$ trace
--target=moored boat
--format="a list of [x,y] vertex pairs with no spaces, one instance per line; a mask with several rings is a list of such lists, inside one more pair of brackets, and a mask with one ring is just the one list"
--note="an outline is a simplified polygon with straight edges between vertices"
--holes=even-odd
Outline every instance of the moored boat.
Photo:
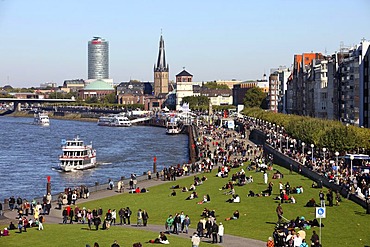
[[96,150],[92,148],[92,144],[86,146],[83,141],[77,136],[71,140],[62,140],[62,148],[63,154],[59,156],[59,162],[60,160],[59,166],[62,170],[67,172],[72,171],[89,169],[95,167],[97,163],[96,160]]
[[110,126],[112,122],[115,115],[116,114],[111,114],[107,116],[100,116],[97,123],[99,127],[100,126]]
[[130,120],[125,116],[121,114],[117,114],[113,119],[111,123],[111,126],[118,127],[130,127],[132,124]]
[[123,114],[121,113],[119,114],[111,114],[107,116],[103,116],[99,117],[98,121],[98,125],[101,126],[123,127],[128,127],[132,126],[132,122]]
[[170,135],[174,135],[179,134],[181,133],[181,129],[177,122],[167,122],[166,130],[166,134]]

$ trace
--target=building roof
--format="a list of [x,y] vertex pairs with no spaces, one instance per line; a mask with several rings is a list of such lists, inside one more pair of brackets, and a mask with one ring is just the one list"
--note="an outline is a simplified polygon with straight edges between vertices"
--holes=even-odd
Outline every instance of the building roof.
[[65,79],[64,84],[84,84],[84,80],[82,79],[73,79],[71,80],[66,80]]
[[110,90],[114,91],[114,88],[112,86],[105,82],[101,80],[97,80],[92,82],[83,89],[88,90]]
[[194,76],[192,75],[184,69],[183,71],[176,75],[176,77],[185,76],[192,76],[190,77]]

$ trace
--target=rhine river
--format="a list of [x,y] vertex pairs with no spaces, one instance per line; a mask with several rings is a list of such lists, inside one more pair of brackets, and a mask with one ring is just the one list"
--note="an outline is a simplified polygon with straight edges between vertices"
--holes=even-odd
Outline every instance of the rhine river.
[[[165,134],[165,129],[157,127],[137,126],[119,128],[114,127],[98,126],[96,122],[87,122],[50,119],[50,126],[46,127],[31,124],[34,118],[6,117],[0,117],[0,201],[12,196],[30,199],[44,195],[46,191],[47,176],[51,176],[52,194],[63,191],[65,187],[73,187],[83,185],[91,186],[96,182],[107,183],[109,179],[118,180],[123,176],[127,178],[133,173],[140,175],[153,169],[153,157],[157,156],[157,170],[161,170],[165,166],[180,164],[189,161],[188,150],[188,135],[180,135],[170,136]],[[87,145],[91,142],[96,150],[98,166],[89,170],[67,173],[62,172],[52,169],[58,166],[58,156],[62,154],[61,145],[61,139],[73,139],[77,134]]]

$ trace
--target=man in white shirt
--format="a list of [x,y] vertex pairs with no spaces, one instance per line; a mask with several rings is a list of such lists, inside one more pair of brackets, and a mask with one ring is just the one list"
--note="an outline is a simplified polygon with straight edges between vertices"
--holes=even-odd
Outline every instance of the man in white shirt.
[[200,238],[195,231],[191,239],[192,245],[192,247],[199,247],[200,242]]

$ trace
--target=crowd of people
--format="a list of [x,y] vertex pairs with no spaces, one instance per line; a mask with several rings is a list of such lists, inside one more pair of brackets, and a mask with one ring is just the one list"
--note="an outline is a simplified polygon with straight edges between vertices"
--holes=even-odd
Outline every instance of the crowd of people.
[[[217,166],[217,177],[228,180],[220,190],[224,194],[232,197],[225,201],[232,203],[240,203],[241,198],[235,191],[235,186],[244,186],[254,181],[252,176],[246,176],[244,164],[247,160],[250,164],[246,169],[262,173],[264,183],[267,187],[265,191],[257,192],[249,191],[248,197],[272,196],[274,183],[268,179],[267,171],[272,167],[272,157],[264,156],[261,146],[251,145],[239,138],[237,132],[222,130],[201,129],[202,140],[198,140],[197,145],[200,151],[200,162],[190,164],[176,165],[165,167],[157,173],[157,178],[169,181],[176,181],[179,176],[188,176],[193,173],[201,172],[205,173],[210,172]],[[79,223],[88,225],[89,229],[103,229],[108,230],[113,225],[131,225],[131,217],[132,213],[129,207],[122,208],[117,211],[109,208],[105,213],[102,208],[92,210],[76,206],[77,199],[89,197],[89,190],[85,185],[74,189],[69,188],[59,195],[58,200],[59,207],[62,211],[63,223],[68,224]],[[296,246],[300,241],[300,245],[306,241],[304,230],[309,226],[318,226],[317,220],[306,220],[302,217],[292,220],[284,220],[282,207],[282,203],[288,202],[292,203],[296,202],[295,194],[301,194],[305,191],[301,185],[291,186],[287,181],[284,185],[280,180],[279,185],[279,196],[274,198],[280,202],[276,210],[279,222],[283,223],[281,228],[276,228],[273,234],[272,239],[276,246]],[[268,136],[268,143],[282,152],[299,161],[305,166],[309,167],[326,177],[333,174],[333,166],[320,157],[310,161],[307,155],[298,152],[298,148],[291,148],[283,143],[284,138],[274,137],[275,132],[256,120],[250,119],[244,123],[249,129],[256,128],[265,132]],[[34,215],[38,212],[31,223],[42,228],[42,215],[48,214],[51,209],[49,205],[52,197],[48,194],[41,203],[29,203],[25,200],[20,199],[20,203],[14,197],[9,199],[9,208],[19,211],[18,230],[21,225],[21,232],[26,231],[29,222],[24,222],[24,218],[29,214]],[[196,231],[191,238],[193,246],[199,246],[200,238],[211,238],[213,243],[223,243],[224,227],[221,222],[217,223],[215,210],[204,209],[196,226]],[[151,243],[169,244],[166,233],[178,234],[189,233],[190,217],[183,212],[173,214],[169,215],[165,222],[165,231],[161,232],[157,238],[149,241]],[[366,190],[367,183],[361,180],[362,173],[355,173],[354,180],[348,177],[348,167],[344,166],[335,171],[334,183],[349,185],[348,189],[357,187],[364,196],[370,195]],[[198,198],[197,187],[207,182],[207,175],[194,175],[194,179],[189,187],[177,185],[172,186],[170,196],[177,196],[177,189],[183,192],[191,192],[185,200],[192,200]],[[149,217],[148,212],[144,209],[137,209],[135,226],[147,226]],[[149,191],[144,188],[140,189],[137,183],[136,173],[131,175],[128,187],[132,193],[141,193]],[[337,191],[330,191],[325,195],[329,206],[341,201]],[[205,204],[211,201],[210,194],[200,195],[201,200],[196,200],[196,204]],[[240,213],[236,209],[229,218],[225,218],[226,221],[239,219]],[[271,179],[278,179],[283,178],[283,174],[276,170]],[[117,184],[118,192],[124,192],[124,184],[120,180]],[[108,184],[108,189],[113,190],[117,187],[111,179]],[[314,199],[308,201],[307,206],[314,206],[318,205]],[[319,239],[313,236],[311,240],[314,246]],[[320,193],[320,203],[325,202]],[[301,230],[295,231],[297,226]],[[285,245],[276,245],[278,242]],[[287,134],[282,130],[283,135]]]
[[[337,150],[320,149],[314,146],[307,145],[303,142],[288,135],[283,127],[258,119],[249,117],[245,119],[245,124],[249,130],[256,129],[262,131],[267,137],[266,142],[272,147],[276,149],[313,171],[344,189],[348,192],[348,195],[353,194],[364,200],[370,200],[370,176],[366,169],[353,169],[349,162],[345,162],[345,159],[338,156]],[[369,160],[363,160],[362,165],[365,166],[369,166]],[[358,153],[358,150],[355,150],[351,153]],[[298,172],[301,170],[298,166]]]

